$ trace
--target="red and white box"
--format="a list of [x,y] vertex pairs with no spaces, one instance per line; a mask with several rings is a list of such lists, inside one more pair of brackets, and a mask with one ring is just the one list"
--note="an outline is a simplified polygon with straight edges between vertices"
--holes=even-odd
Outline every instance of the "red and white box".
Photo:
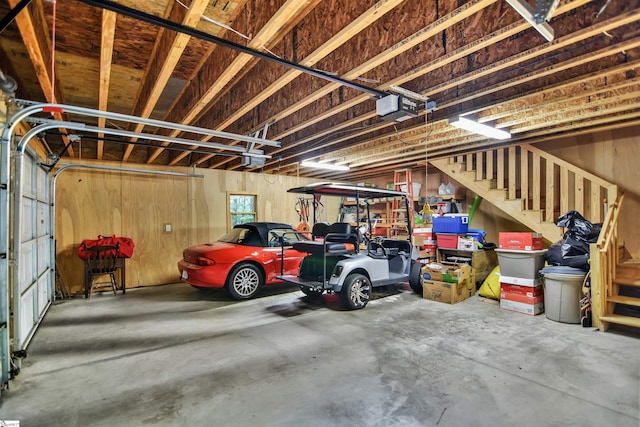
[[524,287],[516,285],[506,284],[501,284],[500,299],[532,305],[540,304],[544,302],[544,294],[542,286],[536,287]]
[[529,304],[521,302],[504,299],[500,299],[500,308],[506,310],[513,311],[529,315],[537,315],[544,312],[544,303],[542,302],[535,304]]
[[499,232],[499,249],[522,250],[530,251],[535,250],[543,250],[543,245],[542,236],[540,233],[524,232]]
[[541,287],[543,282],[541,277],[539,277],[534,279],[524,278],[519,277],[507,276],[500,274],[500,284],[510,284],[522,286],[527,287]]

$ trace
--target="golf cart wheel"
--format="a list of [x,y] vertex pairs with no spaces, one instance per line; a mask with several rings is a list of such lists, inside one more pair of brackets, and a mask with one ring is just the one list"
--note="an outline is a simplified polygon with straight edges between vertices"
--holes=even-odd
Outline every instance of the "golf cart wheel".
[[317,299],[321,297],[322,295],[322,291],[318,291],[304,286],[299,287],[303,293],[308,297],[312,299]]
[[340,299],[343,306],[348,309],[360,309],[365,307],[370,299],[371,291],[371,284],[368,278],[361,274],[356,273],[348,276],[345,281],[340,292]]
[[422,264],[415,261],[411,266],[409,281],[410,286],[415,293],[422,295],[423,291],[422,280],[421,274]]

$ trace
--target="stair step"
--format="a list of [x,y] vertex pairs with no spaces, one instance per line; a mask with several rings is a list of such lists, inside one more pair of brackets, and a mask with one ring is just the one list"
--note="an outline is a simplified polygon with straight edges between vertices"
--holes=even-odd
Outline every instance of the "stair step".
[[607,298],[607,302],[619,303],[622,304],[640,307],[640,298],[631,297],[627,296],[623,296],[617,295],[619,296],[612,296]]
[[640,328],[640,318],[629,316],[618,315],[612,314],[613,315],[602,316],[598,318],[602,322],[606,322],[618,324]]
[[616,276],[615,281],[616,284],[621,285],[637,287],[640,287],[640,279],[621,277]]

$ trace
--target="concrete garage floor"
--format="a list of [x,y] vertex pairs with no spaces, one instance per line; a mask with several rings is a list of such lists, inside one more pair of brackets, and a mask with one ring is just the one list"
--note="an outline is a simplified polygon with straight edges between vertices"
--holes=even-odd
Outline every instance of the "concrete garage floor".
[[95,295],[90,301],[79,298],[55,303],[29,347],[22,371],[2,395],[0,419],[19,420],[23,426],[452,426],[639,426],[640,340],[624,331],[601,333],[597,330],[501,310],[474,297],[453,306],[421,299],[404,287],[378,293],[363,311],[342,311],[335,296],[326,296],[319,302],[308,301],[301,292],[286,286],[272,288],[253,301],[237,302],[219,291],[202,292],[183,284],[129,290],[126,295]]

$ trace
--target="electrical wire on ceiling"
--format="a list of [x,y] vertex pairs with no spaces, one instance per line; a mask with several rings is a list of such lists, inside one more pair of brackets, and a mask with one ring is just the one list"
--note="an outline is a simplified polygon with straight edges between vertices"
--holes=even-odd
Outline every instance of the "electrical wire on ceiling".
[[55,84],[56,80],[55,75],[55,65],[56,33],[56,7],[57,3],[56,0],[52,0],[52,8],[53,6],[52,15],[52,25],[51,48],[51,90],[50,103],[56,103],[55,94]]

